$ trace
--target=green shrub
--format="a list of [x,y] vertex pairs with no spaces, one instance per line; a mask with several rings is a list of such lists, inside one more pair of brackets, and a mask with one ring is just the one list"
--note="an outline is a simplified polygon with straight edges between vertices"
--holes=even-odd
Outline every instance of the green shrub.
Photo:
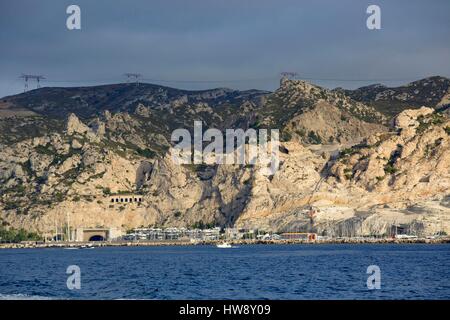
[[425,121],[425,117],[421,115],[421,116],[418,117],[417,120],[419,123],[419,125],[416,130],[417,133],[422,133],[430,126],[430,122]]
[[399,170],[396,168],[391,164],[387,164],[384,168],[385,173],[389,174],[393,174],[397,172]]
[[51,146],[47,144],[46,146],[39,145],[36,147],[35,148],[36,152],[42,154],[49,155],[51,156],[55,154],[55,152],[56,151],[52,150]]
[[4,204],[4,209],[7,210],[15,210],[19,208],[18,204],[14,201],[5,201]]
[[214,223],[206,223],[206,224],[201,221],[199,221],[197,222],[192,225],[192,229],[206,229],[213,228],[215,226]]
[[6,192],[4,193],[14,193],[19,196],[24,196],[26,191],[26,187],[20,184],[15,186],[10,187],[4,191]]
[[148,158],[154,158],[156,154],[155,152],[147,148],[146,149],[142,149],[138,148],[137,151],[137,153],[141,156]]
[[283,131],[281,134],[280,140],[283,142],[287,142],[291,140],[292,139],[292,135],[291,133],[287,131]]
[[439,125],[443,123],[444,121],[442,114],[438,113],[433,113],[431,119],[431,123],[434,125]]
[[355,150],[351,148],[346,148],[342,150],[341,149],[339,156],[340,157],[344,157],[348,155],[352,155],[352,154],[356,153],[356,150]]
[[54,198],[56,202],[62,202],[64,199],[64,195],[60,192],[58,192],[56,193]]
[[306,133],[304,129],[297,129],[296,128],[295,133],[301,137],[305,137],[306,135]]
[[308,134],[308,136],[310,143],[315,144],[321,144],[322,142],[322,141],[319,135],[317,135],[314,131],[310,131]]

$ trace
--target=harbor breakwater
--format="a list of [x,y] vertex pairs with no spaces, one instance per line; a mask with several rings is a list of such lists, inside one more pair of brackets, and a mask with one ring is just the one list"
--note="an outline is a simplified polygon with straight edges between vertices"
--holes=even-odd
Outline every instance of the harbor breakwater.
[[[223,242],[219,240],[199,241],[195,242],[187,241],[168,240],[162,241],[147,241],[137,240],[135,241],[107,241],[85,242],[32,242],[10,243],[0,243],[0,249],[41,248],[62,248],[85,249],[100,247],[144,246],[184,246],[207,245],[216,245]],[[245,239],[226,241],[233,246],[246,245],[252,245],[257,244],[266,245],[277,244],[275,245],[304,244],[318,245],[321,244],[407,244],[439,244],[450,243],[450,237],[441,237],[439,238],[414,238],[406,239],[384,238],[375,239],[371,238],[366,239],[362,238],[349,238],[331,239],[310,241],[293,239],[289,240],[263,240]]]

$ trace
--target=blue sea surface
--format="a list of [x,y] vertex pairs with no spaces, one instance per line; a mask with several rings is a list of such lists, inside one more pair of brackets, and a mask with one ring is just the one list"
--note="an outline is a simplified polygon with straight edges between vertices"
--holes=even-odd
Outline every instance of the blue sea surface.
[[[423,244],[402,245],[397,244],[318,245],[247,245],[229,249],[220,249],[213,246],[108,247],[77,250],[55,249],[0,249],[0,299],[37,299],[41,298],[72,299],[450,299],[450,244],[437,245]],[[68,276],[65,271],[69,265],[78,265],[81,271],[81,290],[68,290],[66,283]],[[381,290],[371,290],[367,289],[367,269],[368,265],[378,265],[381,271]]]

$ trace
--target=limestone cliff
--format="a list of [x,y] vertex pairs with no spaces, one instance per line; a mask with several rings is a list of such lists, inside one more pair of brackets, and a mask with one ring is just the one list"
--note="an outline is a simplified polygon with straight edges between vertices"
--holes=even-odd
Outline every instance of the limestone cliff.
[[[46,102],[38,108],[38,94],[33,94],[33,115],[16,115],[0,120],[1,149],[0,166],[0,216],[2,224],[51,234],[56,226],[87,227],[118,227],[124,230],[142,226],[233,226],[271,231],[315,231],[325,235],[389,235],[394,226],[419,234],[450,233],[450,124],[447,109],[416,108],[400,112],[388,126],[385,117],[373,109],[342,95],[301,81],[287,81],[273,94],[249,91],[239,92],[222,89],[192,93],[150,87],[154,95],[126,86],[128,96],[138,91],[139,96],[113,112],[101,105],[98,112],[90,105],[87,119],[70,112],[64,119],[50,117],[42,112],[48,104],[52,115],[58,111],[56,104]],[[272,175],[263,175],[261,165],[177,165],[172,160],[170,152],[170,134],[173,129],[191,125],[195,119],[201,120],[207,127],[230,128],[280,128],[283,138],[280,154],[280,168]],[[136,193],[143,198],[142,202],[124,201]],[[79,98],[88,101],[87,89],[83,89]],[[15,103],[27,101],[24,96],[10,100]],[[114,92],[108,87],[104,99]],[[113,197],[124,199],[120,202],[114,201]]]
[[[376,134],[360,144],[348,149],[341,150],[340,154],[326,163],[315,158],[306,150],[291,152],[283,157],[283,165],[271,181],[260,181],[249,203],[238,221],[238,226],[268,229],[299,230],[304,231],[313,230],[330,235],[381,235],[390,234],[392,226],[399,225],[413,232],[425,234],[431,234],[441,231],[449,232],[450,224],[449,191],[450,187],[450,119],[428,108],[422,108],[418,110],[406,110],[396,117],[391,132]],[[314,217],[308,215],[310,206],[314,206]],[[319,167],[314,168],[315,160]],[[308,154],[310,159],[305,161]]]

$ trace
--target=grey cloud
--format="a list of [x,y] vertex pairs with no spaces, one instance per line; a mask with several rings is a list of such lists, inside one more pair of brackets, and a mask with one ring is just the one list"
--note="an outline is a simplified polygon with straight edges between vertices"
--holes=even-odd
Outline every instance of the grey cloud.
[[[317,78],[358,79],[413,79],[435,74],[450,76],[449,64],[450,50],[450,22],[447,15],[450,10],[450,2],[445,0],[429,2],[400,0],[396,1],[293,1],[208,0],[130,1],[81,0],[77,1],[30,1],[19,0],[0,3],[0,39],[2,46],[0,53],[0,96],[17,93],[23,89],[18,77],[23,72],[44,74],[51,80],[78,80],[82,82],[49,82],[45,85],[89,85],[98,83],[123,81],[122,73],[129,71],[137,71],[152,79],[212,80],[229,79],[254,79],[249,81],[198,83],[160,83],[170,86],[195,89],[225,86],[242,89],[255,88],[273,90],[278,86],[277,74],[285,69],[299,72],[300,76]],[[82,8],[82,31],[68,31],[65,27],[66,7],[75,2]],[[365,26],[367,5],[377,2],[382,10],[382,31],[369,31]],[[314,81],[328,87],[355,87],[369,84],[364,82],[324,81]]]

